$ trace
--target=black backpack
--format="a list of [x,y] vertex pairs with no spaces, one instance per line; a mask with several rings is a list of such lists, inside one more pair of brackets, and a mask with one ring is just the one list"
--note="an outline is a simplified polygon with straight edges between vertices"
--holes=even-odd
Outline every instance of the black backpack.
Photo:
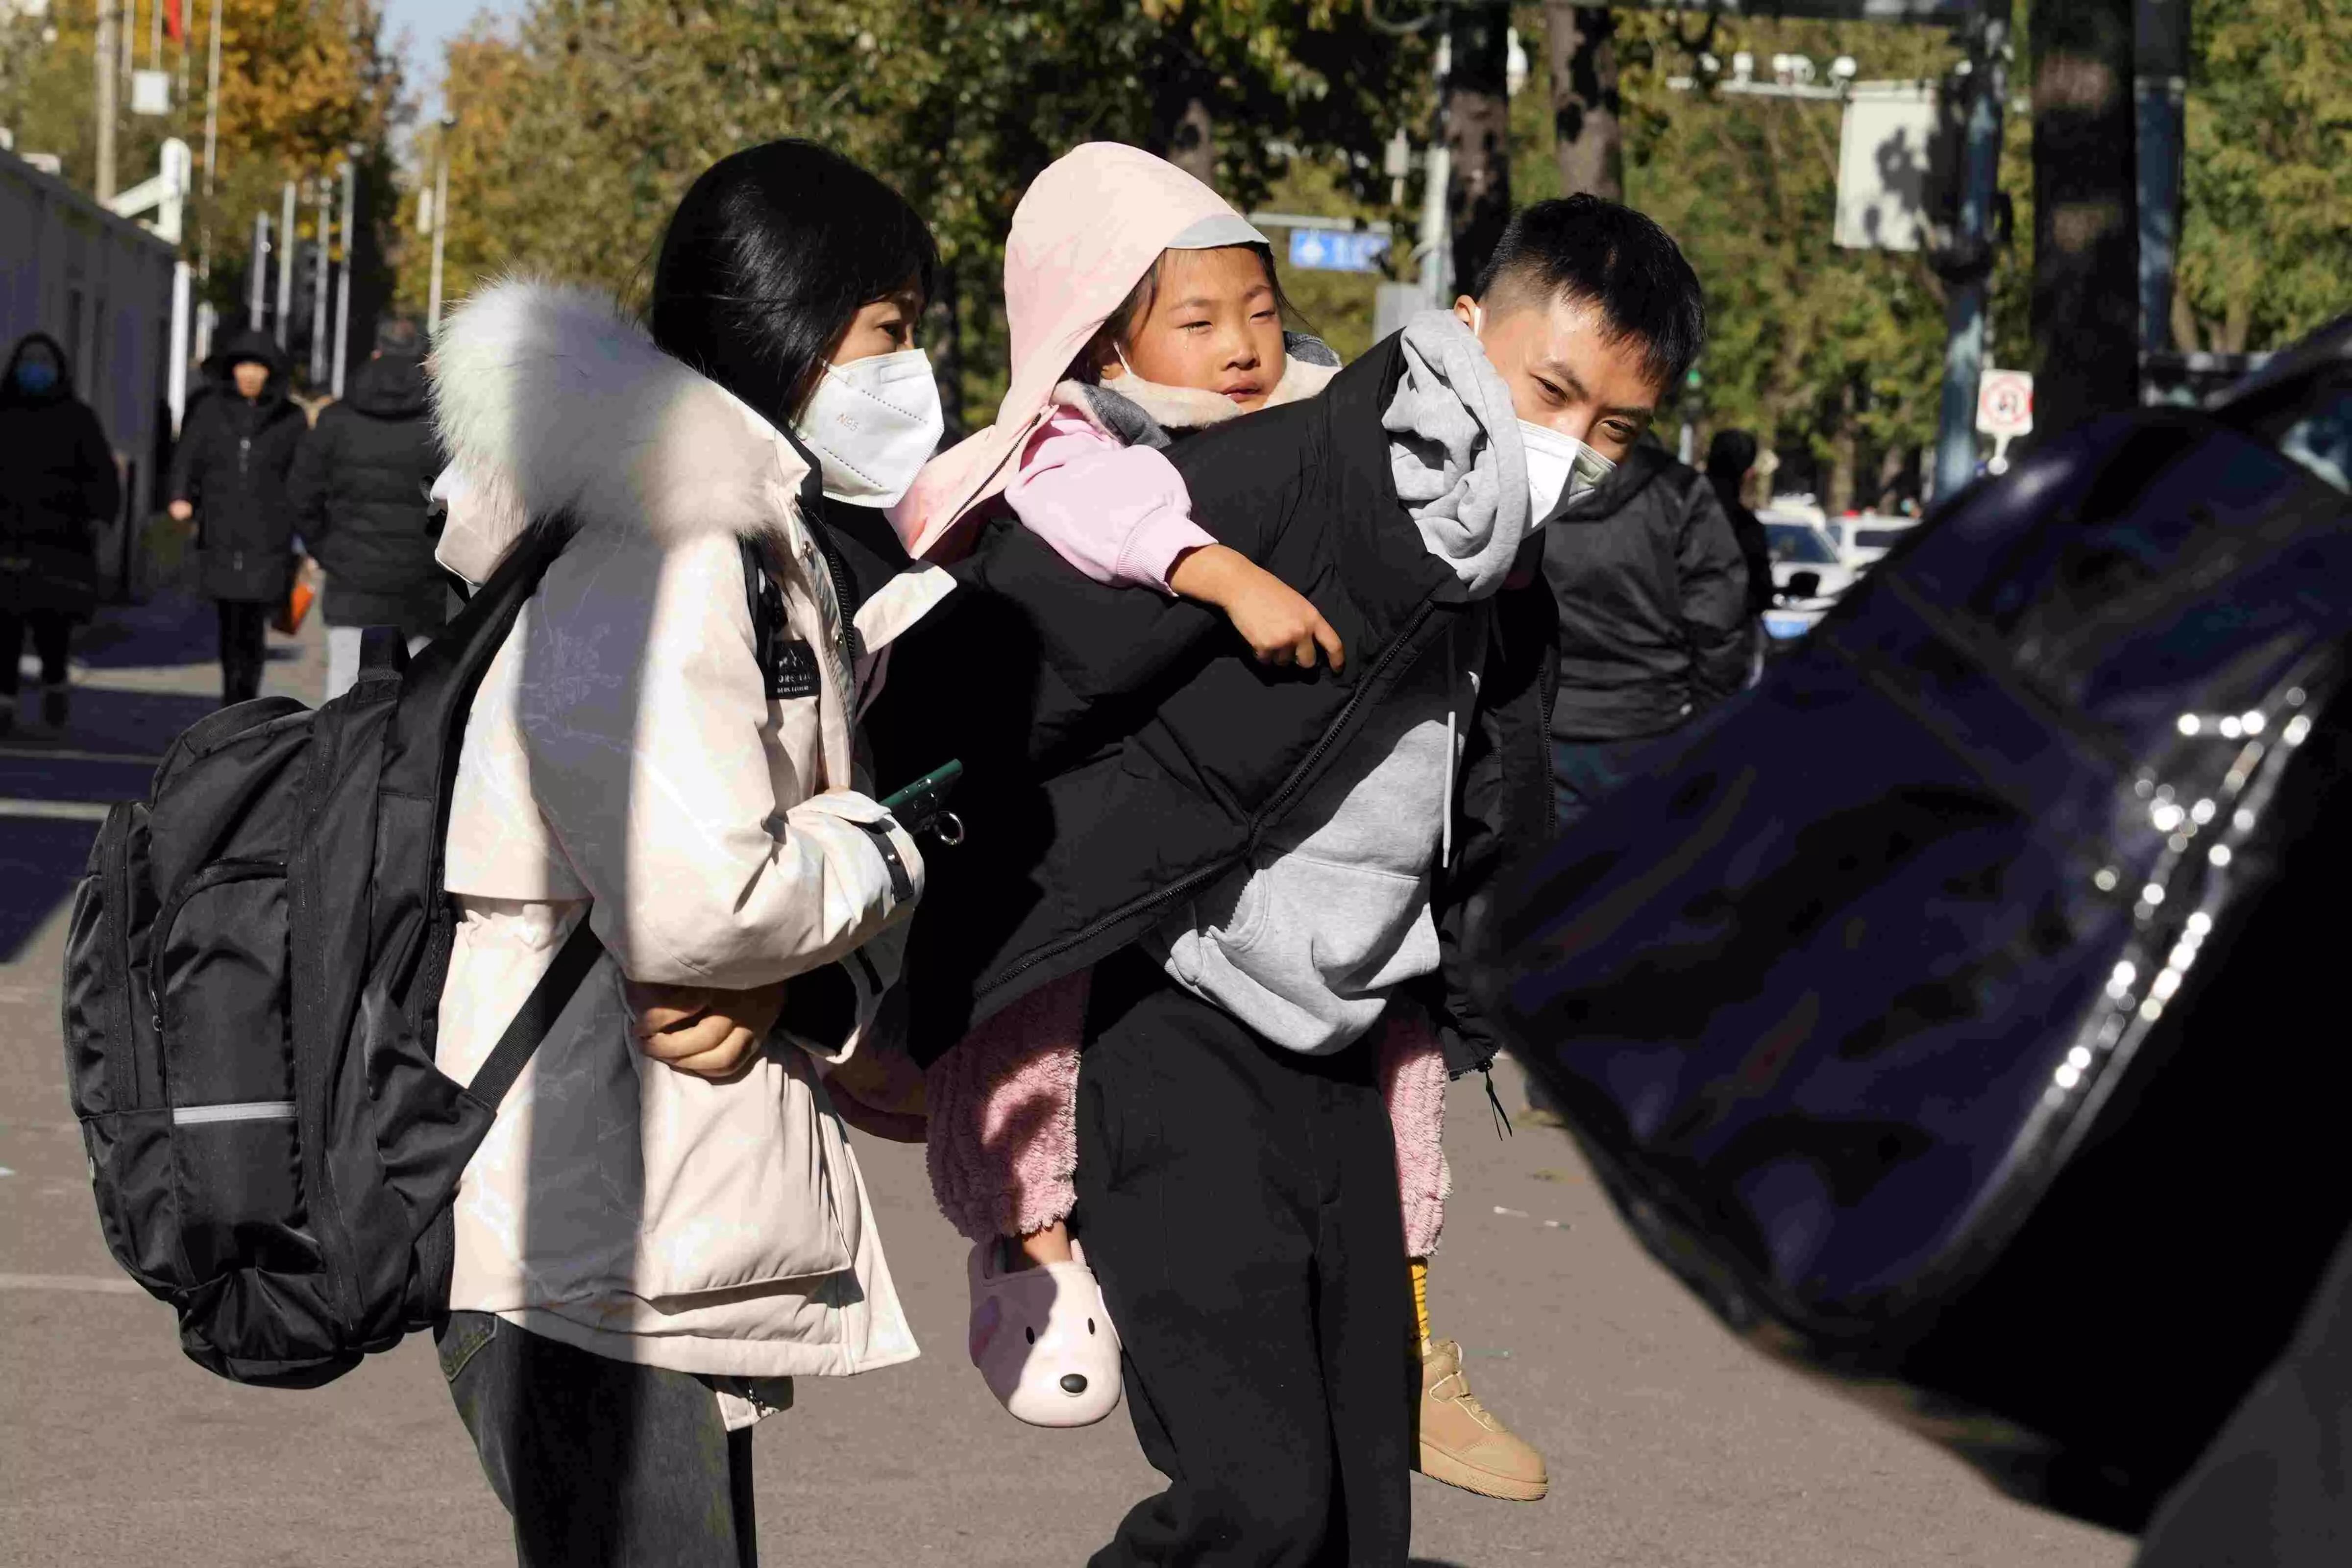
[[1478,939],[1495,1019],[1566,1116],[1639,1238],[1755,1346],[1865,1388],[1873,1404],[1951,1447],[2013,1494],[2119,1529],[2137,1530],[2288,1341],[2352,1217],[2344,1165],[2343,1023],[2327,976],[2344,967],[2343,890],[2352,869],[2352,504],[2297,459],[2315,407],[2342,418],[2346,368],[2326,359],[2210,416],[2169,410],[2096,420],[1938,510],[1748,697],[1673,742],[1556,847]]
[[467,717],[481,678],[564,539],[559,528],[530,532],[448,627],[411,662],[395,633],[370,631],[357,684],[314,712],[283,697],[224,709],[179,737],[157,771],[148,800],[114,806],[99,835],[75,900],[66,953],[63,1018],[69,1094],[85,1136],[103,1234],[121,1266],[177,1311],[184,1351],[205,1368],[242,1384],[305,1388],[328,1382],[445,1312],[453,1244],[449,1202],[499,1102],[599,953],[583,920],[468,1087],[435,1069],[435,1028],[457,920],[441,875],[452,788]]

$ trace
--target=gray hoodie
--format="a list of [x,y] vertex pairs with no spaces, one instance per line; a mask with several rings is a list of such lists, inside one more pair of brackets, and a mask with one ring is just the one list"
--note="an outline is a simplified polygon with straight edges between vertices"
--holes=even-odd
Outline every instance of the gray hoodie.
[[[1430,899],[1433,873],[1449,851],[1454,778],[1486,652],[1486,616],[1464,616],[1453,635],[1423,655],[1373,713],[1347,752],[1253,858],[1165,921],[1153,942],[1171,976],[1278,1046],[1310,1055],[1338,1052],[1376,1023],[1394,986],[1435,970],[1440,958]],[[1448,312],[1418,315],[1404,331],[1406,374],[1383,420],[1399,494],[1429,551],[1453,569],[1461,598],[1483,602],[1499,588],[1528,526],[1525,460],[1509,393],[1471,332]]]

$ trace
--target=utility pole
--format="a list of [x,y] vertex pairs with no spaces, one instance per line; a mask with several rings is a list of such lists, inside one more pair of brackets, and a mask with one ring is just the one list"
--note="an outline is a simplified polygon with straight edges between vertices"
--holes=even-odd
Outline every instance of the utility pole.
[[297,258],[298,195],[296,184],[289,180],[284,184],[279,235],[277,300],[276,341],[282,350],[289,345],[293,299],[294,270]]
[[441,134],[436,141],[436,170],[432,215],[433,243],[428,300],[428,334],[437,340],[443,308],[444,257],[448,218],[448,137],[455,125],[455,116],[445,114],[440,122]]
[[267,321],[267,294],[268,258],[269,250],[269,219],[266,214],[257,212],[252,233],[250,263],[248,271],[247,329],[255,331],[263,330]]
[[1490,3],[1457,3],[1447,8],[1446,33],[1450,66],[1443,90],[1443,135],[1448,150],[1447,214],[1452,232],[1452,271],[1457,291],[1472,287],[1510,218],[1510,170],[1507,68],[1510,13],[1508,5]]
[[2133,102],[2135,0],[2067,0],[2067,4],[2038,6],[2032,15],[2034,231],[2032,332],[2041,354],[2034,397],[2037,430],[2060,431],[2095,415],[2137,405],[2141,303]]
[[117,0],[98,0],[95,63],[96,167],[95,194],[100,204],[110,203],[117,194],[117,148],[118,92],[121,67],[121,21]]
[[339,401],[344,395],[348,353],[350,307],[355,249],[355,203],[356,161],[360,149],[355,145],[348,149],[342,173],[342,239],[343,259],[337,291],[331,372],[331,394]]
[[212,0],[208,42],[207,89],[205,133],[204,171],[204,195],[209,198],[214,188],[216,157],[218,110],[222,53],[222,0]]
[[309,382],[313,391],[326,383],[330,314],[332,182],[323,174],[317,180],[316,245]]
[[2189,0],[2137,0],[2136,25],[2136,156],[2137,177],[2140,345],[2143,354],[2194,346],[2175,343],[2171,318],[2180,221],[2186,78],[2189,61]]
[[1973,479],[1976,461],[1975,421],[1979,389],[1984,365],[1990,278],[1993,260],[1992,219],[2007,97],[2007,62],[2011,39],[2011,0],[1983,0],[1979,13],[1967,24],[1969,101],[1958,173],[1960,185],[1956,233],[1935,260],[1946,285],[1948,328],[1945,374],[1939,409],[1934,494],[1939,500],[1958,492]]

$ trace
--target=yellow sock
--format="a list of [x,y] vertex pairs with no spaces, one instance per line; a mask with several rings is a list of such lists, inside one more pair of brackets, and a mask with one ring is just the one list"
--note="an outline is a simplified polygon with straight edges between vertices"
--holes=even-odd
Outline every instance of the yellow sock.
[[1431,1334],[1427,1303],[1427,1289],[1428,1262],[1423,1258],[1410,1259],[1410,1267],[1420,1347],[1425,1354],[1430,1343]]

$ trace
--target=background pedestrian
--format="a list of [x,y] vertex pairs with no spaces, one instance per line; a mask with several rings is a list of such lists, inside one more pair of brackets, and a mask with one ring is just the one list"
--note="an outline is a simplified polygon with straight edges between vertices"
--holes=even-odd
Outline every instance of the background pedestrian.
[[1710,442],[1705,470],[1739,547],[1748,570],[1748,596],[1750,615],[1760,618],[1772,604],[1774,586],[1769,536],[1759,518],[1741,499],[1746,477],[1755,465],[1759,445],[1752,433],[1738,428],[1717,431]]
[[363,629],[371,626],[397,626],[414,652],[446,623],[449,595],[434,552],[438,533],[429,510],[428,489],[442,466],[422,361],[423,336],[414,321],[394,318],[378,328],[374,354],[355,374],[347,397],[324,408],[300,446],[289,481],[289,503],[307,552],[327,573],[323,613],[328,629],[327,700],[343,693],[357,678]]
[[113,516],[120,503],[120,477],[102,428],[91,409],[75,396],[67,354],[54,338],[37,331],[18,341],[0,378],[0,735],[12,729],[17,717],[22,647],[28,629],[41,662],[42,721],[52,729],[65,724],[68,710],[68,656],[72,625],[89,616],[97,600],[93,526]]
[[292,575],[292,511],[288,502],[287,478],[306,427],[301,413],[287,397],[287,364],[276,343],[265,333],[249,331],[234,335],[204,366],[215,391],[190,412],[171,477],[169,515],[196,527],[198,591],[217,603],[225,704],[250,700],[259,692],[268,618],[288,599]]

